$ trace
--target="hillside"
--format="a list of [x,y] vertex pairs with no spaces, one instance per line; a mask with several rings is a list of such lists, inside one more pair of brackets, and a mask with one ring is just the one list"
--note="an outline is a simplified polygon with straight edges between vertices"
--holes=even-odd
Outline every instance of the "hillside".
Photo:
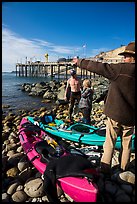
[[[110,63],[115,63],[122,62],[123,60],[123,56],[117,55],[120,53],[124,51],[126,46],[122,46],[116,49],[105,52],[102,52],[94,57],[88,58],[86,59],[91,59],[97,61],[105,62]],[[77,68],[77,74],[80,74],[81,73],[81,69],[79,68]],[[88,70],[87,72],[88,76],[90,73]]]
[[124,56],[117,55],[120,53],[124,51],[126,46],[122,46],[116,49],[105,52],[102,52],[94,57],[94,59],[99,59],[104,61],[105,62],[110,62],[114,63],[122,61],[123,57]]

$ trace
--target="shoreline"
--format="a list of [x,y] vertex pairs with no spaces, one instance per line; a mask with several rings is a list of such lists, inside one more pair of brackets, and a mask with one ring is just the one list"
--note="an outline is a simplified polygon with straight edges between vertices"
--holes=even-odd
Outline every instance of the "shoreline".
[[[68,118],[68,110],[69,104],[63,105],[56,104],[49,100],[43,98],[41,100],[46,101],[43,103],[43,107],[34,108],[28,107],[28,111],[22,108],[20,108],[15,114],[11,107],[7,106],[3,104],[2,113],[2,202],[48,202],[47,196],[44,194],[42,194],[44,189],[42,189],[43,183],[41,175],[33,166],[28,160],[27,156],[26,156],[20,143],[18,135],[19,127],[22,117],[28,116],[28,115],[33,117],[42,115],[44,113],[49,113],[51,110],[56,112],[56,118],[64,120]],[[115,202],[135,202],[135,185],[128,184],[128,186],[123,190],[124,183],[122,183],[117,186],[117,181],[112,179],[108,182],[104,174],[100,174],[100,179],[98,184],[101,190],[101,195],[105,201],[111,202],[115,199]],[[104,126],[107,118],[103,112],[104,105],[104,101],[100,100],[97,104],[94,100],[92,107],[91,118],[92,125],[99,127]],[[95,99],[99,97],[102,93],[102,89],[106,86],[106,82],[103,78],[99,78],[95,84]],[[63,196],[61,191],[59,188],[58,193],[61,194],[59,198],[61,202],[73,202],[67,195]],[[120,152],[116,150],[113,159],[113,166],[119,165],[118,158]],[[25,187],[30,179],[32,180],[33,184],[33,188],[28,192]],[[135,162],[135,152],[131,156],[131,170],[134,171],[135,167],[134,160]],[[73,116],[76,121],[82,115],[78,114]],[[132,175],[132,180],[134,180],[134,175]],[[42,187],[38,189],[38,184]],[[69,141],[71,145],[73,143]]]
[[[40,174],[33,166],[28,160],[24,152],[19,140],[18,135],[18,130],[22,117],[28,116],[39,116],[44,113],[47,113],[53,109],[56,113],[57,118],[63,119],[67,119],[68,115],[68,105],[60,105],[48,110],[44,107],[39,109],[32,112],[30,111],[20,110],[20,114],[13,114],[11,110],[7,116],[2,115],[2,164],[2,200],[5,202],[49,202],[46,195],[42,193],[44,191],[43,186],[43,181]],[[119,184],[121,186],[118,186],[114,183],[117,182],[113,179],[108,182],[103,174],[101,174],[98,183],[101,189],[101,197],[103,196],[106,202],[114,200],[112,199],[115,194],[115,202],[123,201],[130,202],[135,202],[135,190],[134,185],[129,183],[126,190],[122,191],[123,193],[121,197],[118,195],[121,191],[121,187],[124,183]],[[93,115],[94,121],[96,125],[100,124],[104,120],[105,122],[105,114],[103,120],[103,113],[96,110],[102,110],[103,106],[103,103],[99,103],[97,107],[93,107],[92,115]],[[59,198],[61,202],[74,202],[67,195],[63,196],[62,191],[58,188],[58,194],[61,194]],[[116,166],[118,165],[118,159],[119,151],[115,151],[113,159],[113,165]],[[30,179],[31,178],[30,184],[33,181],[33,187],[28,187],[32,190],[26,191],[25,187]],[[135,168],[134,164],[135,156],[135,152],[131,158],[131,162],[133,162],[131,170]],[[41,188],[37,189],[37,185],[41,185]],[[134,181],[134,174],[131,176]],[[69,141],[71,145],[73,143]],[[107,187],[102,187],[105,185]]]

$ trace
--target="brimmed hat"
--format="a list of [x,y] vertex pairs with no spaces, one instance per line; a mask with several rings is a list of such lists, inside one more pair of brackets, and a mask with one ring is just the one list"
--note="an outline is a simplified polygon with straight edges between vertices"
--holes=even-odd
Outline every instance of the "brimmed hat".
[[117,55],[123,55],[128,54],[133,56],[134,54],[135,56],[135,42],[132,42],[130,43],[126,46],[125,51],[122,52]]
[[76,72],[73,68],[71,71],[70,69],[70,74],[73,75],[77,74],[76,73]]

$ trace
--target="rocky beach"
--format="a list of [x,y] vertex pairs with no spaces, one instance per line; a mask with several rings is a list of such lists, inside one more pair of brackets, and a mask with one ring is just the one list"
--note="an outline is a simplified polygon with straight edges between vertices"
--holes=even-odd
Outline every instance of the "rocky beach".
[[[28,116],[39,116],[48,113],[53,109],[56,114],[56,118],[59,119],[66,120],[68,117],[68,111],[69,103],[63,103],[64,93],[66,85],[66,81],[62,81],[58,82],[54,80],[49,82],[44,82],[32,84],[28,83],[23,83],[20,91],[25,92],[32,96],[42,97],[42,100],[45,106],[38,109],[21,109],[14,113],[10,108],[3,104],[2,109],[2,202],[49,202],[44,190],[43,179],[42,175],[33,166],[29,161],[20,143],[19,136],[18,138],[19,127],[22,117]],[[135,202],[135,152],[132,152],[130,160],[130,165],[128,171],[122,172],[119,171],[119,151],[115,150],[113,155],[112,166],[113,172],[111,178],[108,179],[103,173],[100,173],[99,177],[96,184],[97,184],[99,191],[98,199],[97,202]],[[109,81],[102,77],[98,77],[97,79],[93,81],[94,90],[93,107],[91,115],[91,123],[97,127],[104,126],[107,119],[103,112],[104,102],[104,94],[108,90]],[[60,202],[73,202],[73,200],[59,188],[57,190]],[[75,109],[73,116],[76,121],[82,116]],[[77,144],[67,141],[72,145],[77,145]]]

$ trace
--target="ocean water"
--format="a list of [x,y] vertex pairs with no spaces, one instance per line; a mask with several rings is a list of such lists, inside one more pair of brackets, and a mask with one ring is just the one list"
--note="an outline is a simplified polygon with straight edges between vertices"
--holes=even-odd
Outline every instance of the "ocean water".
[[[3,72],[2,75],[2,106],[5,105],[11,106],[8,108],[10,109],[14,112],[16,112],[23,109],[28,110],[38,109],[41,107],[47,107],[52,105],[46,104],[42,102],[43,98],[41,97],[28,96],[28,93],[26,92],[21,91],[21,85],[24,83],[32,83],[43,82],[48,82],[51,80],[62,80],[61,78],[59,79],[54,78],[52,79],[49,77],[19,77],[14,73],[7,72]],[[4,108],[3,107],[3,112],[4,110],[6,111],[8,109]]]

